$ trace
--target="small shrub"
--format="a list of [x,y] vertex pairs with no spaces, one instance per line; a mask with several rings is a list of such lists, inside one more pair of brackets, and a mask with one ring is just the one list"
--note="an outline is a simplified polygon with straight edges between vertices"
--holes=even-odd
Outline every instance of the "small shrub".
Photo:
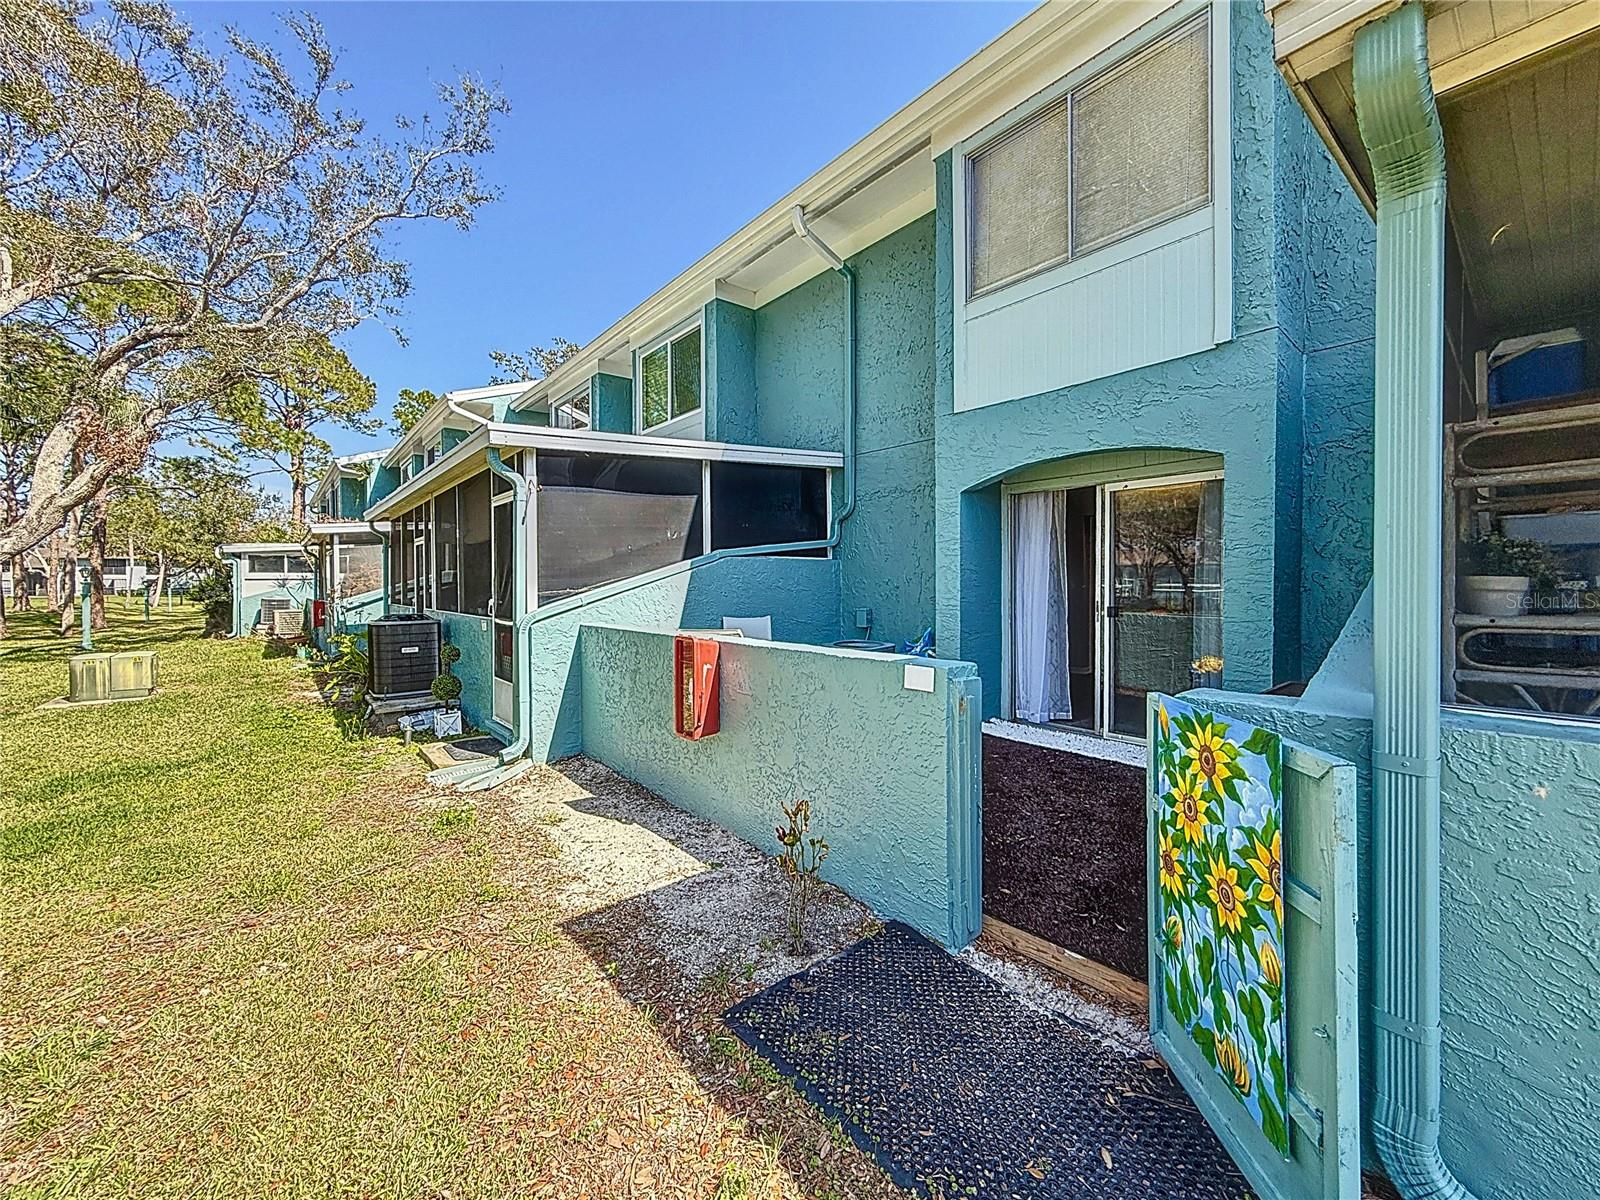
[[190,589],[187,597],[202,608],[205,614],[205,636],[226,636],[232,629],[232,570],[219,567],[203,578]]
[[776,827],[775,831],[781,847],[778,857],[788,888],[786,919],[790,953],[797,955],[806,953],[808,947],[807,932],[809,911],[820,876],[820,869],[831,849],[825,839],[810,834],[811,810],[808,800],[802,798],[781,808],[788,824]]
[[1464,548],[1465,569],[1473,574],[1529,577],[1535,590],[1546,591],[1554,589],[1560,581],[1561,565],[1545,544],[1534,540],[1508,537],[1499,532],[1490,532],[1467,543]]
[[364,638],[359,634],[334,634],[330,639],[329,670],[342,685],[350,686],[355,698],[359,699],[365,692],[369,675],[369,662]]
[[451,667],[461,659],[461,651],[455,644],[445,641],[441,645],[439,654],[442,672],[432,681],[431,691],[435,699],[448,706],[454,704],[459,698],[463,690],[461,681],[451,673]]

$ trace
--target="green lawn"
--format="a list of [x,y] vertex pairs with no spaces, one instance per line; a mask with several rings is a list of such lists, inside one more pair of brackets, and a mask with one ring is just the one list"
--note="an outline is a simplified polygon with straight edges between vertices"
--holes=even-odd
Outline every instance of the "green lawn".
[[[862,1158],[806,1178],[826,1149],[827,1127],[742,1055],[728,1055],[726,1089],[690,1060],[707,1039],[709,1012],[691,1018],[676,1050],[555,922],[546,883],[555,867],[537,832],[507,825],[505,806],[429,794],[416,759],[394,740],[348,737],[293,658],[266,654],[262,643],[201,640],[195,609],[142,621],[112,602],[113,629],[97,637],[98,648],[151,647],[161,652],[161,690],[149,701],[43,712],[38,706],[63,693],[76,637],[57,639],[42,614],[19,614],[0,653],[0,1189],[11,1197],[673,1195],[865,1194],[886,1185]],[[779,1159],[783,1137],[811,1139],[802,1158]]]

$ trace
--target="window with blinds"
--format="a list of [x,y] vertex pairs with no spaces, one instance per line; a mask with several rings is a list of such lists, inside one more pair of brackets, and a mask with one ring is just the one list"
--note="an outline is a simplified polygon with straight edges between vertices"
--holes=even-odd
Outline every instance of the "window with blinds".
[[971,287],[980,292],[1067,258],[1069,247],[1068,135],[1070,110],[1064,98],[970,157]]
[[1202,206],[1210,199],[1210,32],[1208,15],[1204,12],[1064,95],[968,157],[968,289],[976,295],[1095,250]]
[[1209,197],[1209,38],[1204,20],[1184,26],[1072,94],[1072,254],[1085,253],[1198,207]]

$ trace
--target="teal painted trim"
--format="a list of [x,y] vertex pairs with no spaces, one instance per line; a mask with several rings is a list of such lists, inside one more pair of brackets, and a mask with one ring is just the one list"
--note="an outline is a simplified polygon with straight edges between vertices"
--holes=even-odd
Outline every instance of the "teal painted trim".
[[633,433],[633,414],[632,381],[625,377],[602,373],[598,373],[591,378],[591,413],[592,427],[599,432]]
[[721,693],[721,731],[696,742],[676,737],[670,717],[674,639],[672,631],[585,623],[579,638],[582,750],[673,803],[729,829],[769,854],[778,850],[773,828],[782,821],[781,805],[800,795],[813,804],[812,829],[831,843],[822,876],[890,919],[902,920],[953,949],[974,937],[977,869],[972,843],[963,847],[964,861],[950,853],[951,829],[975,831],[979,820],[972,665],[922,659],[935,675],[932,693],[904,688],[904,659],[822,647],[727,639],[720,650],[724,683]]
[[425,455],[418,453],[412,455],[410,459],[411,471],[411,477],[415,478],[421,474],[426,468],[426,464]]
[[756,313],[752,310],[723,299],[714,299],[705,306],[703,317],[706,440],[752,445],[758,441],[756,358]]
[[[528,515],[529,484],[522,472],[506,465],[498,449],[491,446],[487,453],[487,465],[492,472],[510,484],[513,490],[512,513],[513,533],[513,603],[519,607],[529,604],[528,570],[529,542]],[[528,640],[528,616],[524,615],[513,625],[513,689],[513,739],[499,755],[499,763],[504,766],[523,756],[528,748],[532,717],[531,683],[524,653]]]
[[1377,314],[1375,424],[1374,663],[1374,842],[1379,873],[1374,927],[1374,1138],[1389,1175],[1406,1197],[1468,1197],[1439,1153],[1441,1091],[1439,695],[1442,435],[1445,160],[1442,130],[1432,92],[1425,16],[1420,3],[1410,3],[1357,31],[1352,76],[1359,127],[1373,166],[1377,197]]
[[390,560],[390,535],[380,530],[375,522],[369,520],[366,525],[379,540],[381,581],[380,616],[387,617],[391,610],[390,597],[391,593]]
[[948,924],[944,944],[962,947],[977,938],[982,924],[982,730],[983,711],[982,680],[973,666],[963,674],[947,673],[946,736],[946,823],[948,886]]

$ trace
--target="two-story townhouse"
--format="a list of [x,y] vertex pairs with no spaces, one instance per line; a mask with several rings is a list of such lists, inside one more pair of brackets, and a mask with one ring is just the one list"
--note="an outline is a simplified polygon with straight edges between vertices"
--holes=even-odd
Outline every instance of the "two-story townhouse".
[[311,627],[315,641],[326,648],[330,635],[362,632],[369,618],[383,611],[383,528],[368,523],[365,510],[398,482],[398,474],[382,464],[387,451],[378,450],[335,457],[309,494],[305,548],[316,568]]
[[[1443,413],[1410,424],[1385,411],[1384,337],[1430,359],[1400,362],[1450,405],[1454,449],[1513,424],[1488,407],[1490,359],[1502,340],[1585,325],[1582,279],[1543,295],[1538,270],[1582,267],[1587,242],[1568,236],[1550,258],[1504,266],[1494,290],[1522,283],[1517,304],[1460,285],[1514,229],[1485,198],[1449,255],[1445,238],[1384,271],[1385,174],[1426,154],[1355,113],[1364,86],[1390,105],[1418,90],[1351,73],[1349,23],[1385,15],[1390,3],[1302,15],[1306,60],[1275,44],[1260,5],[1179,2],[1043,6],[599,335],[548,378],[490,399],[441,405],[436,456],[412,445],[395,462],[411,476],[369,513],[396,522],[389,553],[390,605],[437,612],[462,649],[468,716],[512,740],[499,765],[461,770],[479,787],[513,775],[523,754],[546,759],[585,750],[693,808],[695,764],[723,753],[714,745],[664,754],[659,738],[592,737],[586,724],[622,697],[585,694],[582,628],[621,624],[663,631],[766,616],[777,639],[811,643],[934,632],[941,656],[977,664],[984,715],[1073,731],[1078,753],[1137,758],[1149,693],[1200,690],[1228,712],[1311,743],[1330,772],[1360,767],[1361,905],[1294,884],[1303,818],[1288,818],[1290,898],[1291,1073],[1300,1072],[1291,1140],[1299,1174],[1285,1174],[1243,1134],[1229,1142],[1264,1195],[1349,1193],[1348,1135],[1357,1124],[1407,1195],[1437,1184],[1439,1025],[1428,998],[1455,996],[1450,1115],[1486,1087],[1505,1100],[1488,1126],[1451,1115],[1442,1124],[1456,1147],[1514,1126],[1545,1168],[1576,1182],[1596,1159],[1561,1095],[1584,1093],[1570,1045],[1591,1046],[1587,984],[1571,974],[1594,930],[1580,910],[1595,878],[1593,817],[1576,798],[1593,775],[1593,728],[1572,723],[1594,700],[1585,631],[1569,607],[1525,614],[1535,625],[1451,609],[1445,681],[1461,700],[1568,710],[1534,728],[1502,716],[1445,721],[1446,836],[1462,851],[1442,915],[1436,884],[1440,794],[1428,736],[1404,723],[1437,707],[1439,628],[1408,623],[1437,600],[1444,545],[1435,497],[1450,484],[1453,553],[1520,518],[1582,514],[1584,454],[1554,499],[1519,472],[1543,460],[1459,457],[1442,480]],[[953,945],[975,934],[983,813],[968,812],[979,837],[949,822],[949,923],[931,929]],[[1345,971],[1311,974],[1314,915],[1361,909]],[[1365,1061],[1357,1068],[1343,1033],[1298,1016],[1313,999],[1354,1009],[1358,956]],[[1517,813],[1519,855],[1492,854],[1466,826],[1498,804]],[[1461,162],[1485,194],[1528,143],[1522,124],[1498,135],[1499,163]],[[1473,1162],[1487,1195],[1535,1195],[1504,1155]],[[1542,560],[1551,578],[1520,593],[1572,602],[1581,564]],[[1577,406],[1533,401],[1535,432],[1566,438]],[[1469,108],[1444,108],[1461,156],[1491,114]],[[1377,750],[1358,710],[1364,676],[1390,740]],[[1456,937],[1456,982],[1441,984],[1436,930]],[[1439,305],[1437,324],[1408,324],[1407,287]],[[783,776],[766,763],[748,778],[756,810]],[[1377,540],[1376,644],[1361,599]],[[1521,1116],[1500,1111],[1523,1095],[1529,1069],[1547,1081]],[[1454,57],[1460,84],[1482,68],[1481,44]],[[864,896],[889,913],[904,898],[886,883]],[[1473,647],[1485,628],[1514,636],[1496,651]],[[1510,42],[1550,14],[1527,9]],[[836,731],[841,754],[864,745],[854,731]],[[1564,931],[1554,943],[1535,935],[1542,918]],[[951,778],[976,765],[952,752]],[[1440,272],[1408,284],[1417,261]]]
[[[1370,547],[1370,456],[1359,432],[1370,384],[1370,226],[1357,201],[1332,187],[1338,171],[1273,73],[1266,23],[1248,6],[1189,4],[1043,8],[585,346],[575,358],[504,405],[504,415],[563,427],[663,444],[757,447],[838,455],[832,505],[854,500],[836,547],[837,592],[820,615],[826,633],[906,640],[933,626],[941,652],[981,666],[987,714],[1077,725],[1096,735],[1141,737],[1144,691],[1218,682],[1255,691],[1303,679],[1320,661],[1364,584]],[[423,477],[470,432],[460,414],[442,414],[436,440],[412,437],[386,460]],[[557,578],[546,555],[534,605],[620,576]],[[1163,562],[1151,513],[1185,536],[1176,563]],[[729,545],[714,533],[675,545],[675,560]],[[817,537],[816,515],[780,532]],[[827,253],[844,255],[850,278],[831,267]]]

